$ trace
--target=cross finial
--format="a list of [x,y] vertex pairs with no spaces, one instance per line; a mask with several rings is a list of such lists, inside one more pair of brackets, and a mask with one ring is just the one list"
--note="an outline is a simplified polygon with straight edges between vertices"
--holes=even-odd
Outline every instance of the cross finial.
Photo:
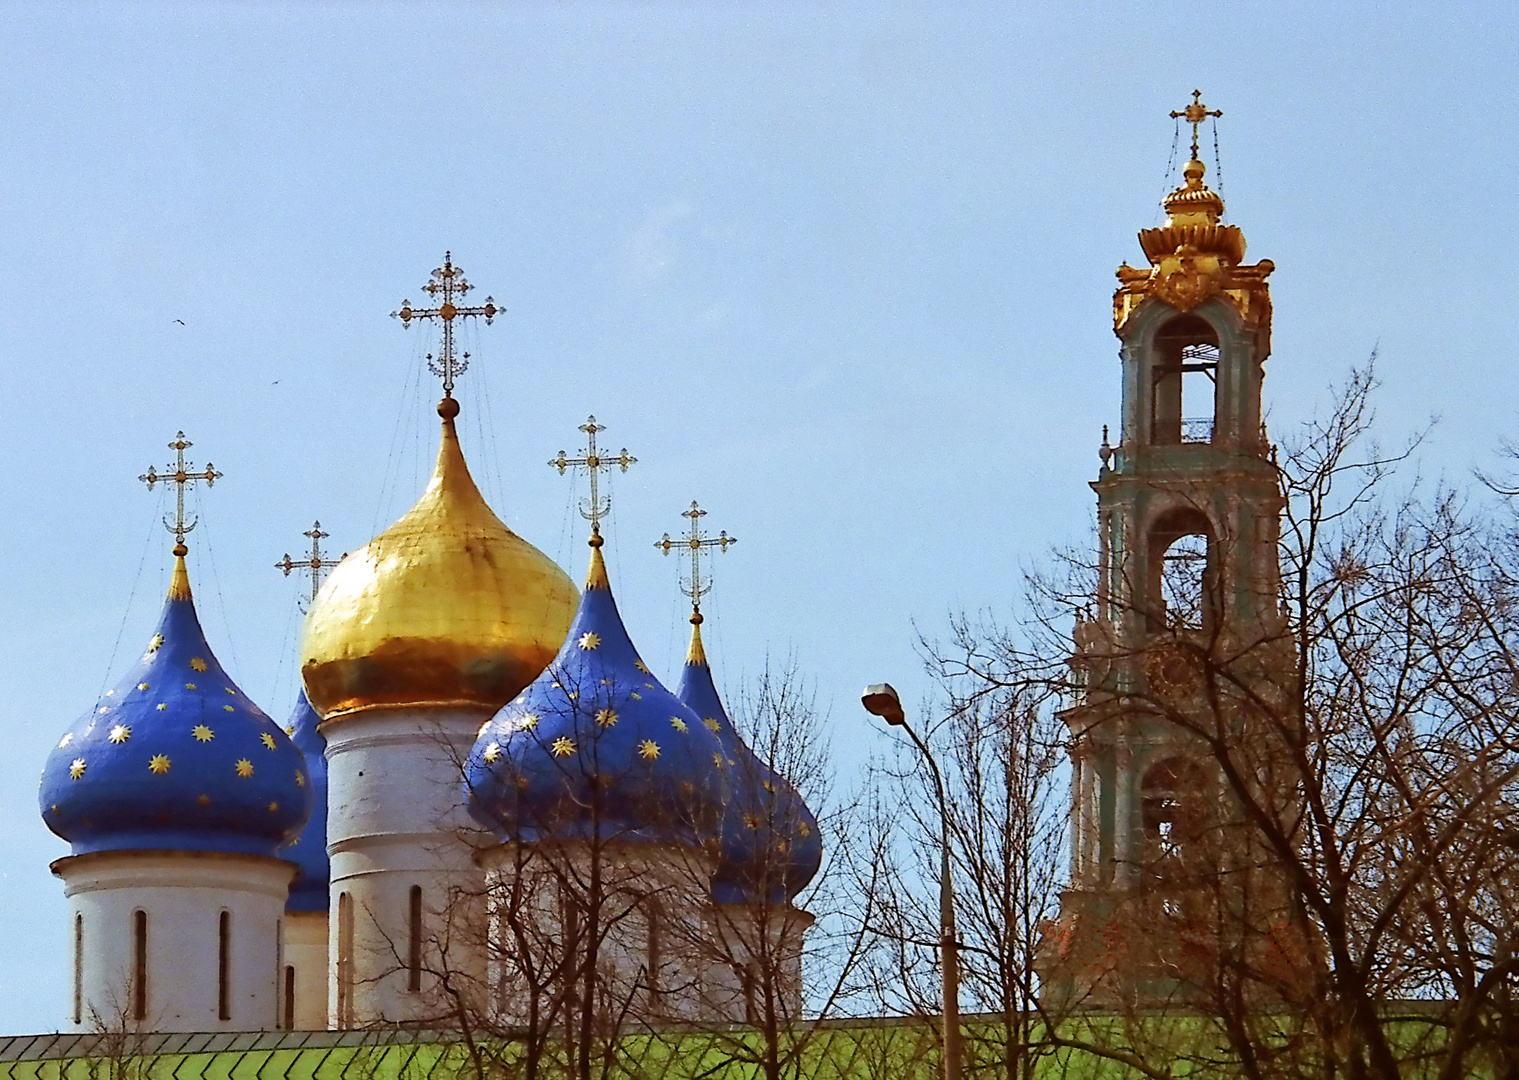
[[598,424],[593,414],[579,429],[587,435],[587,447],[578,458],[569,458],[563,450],[547,464],[557,468],[561,476],[570,468],[584,469],[589,476],[590,500],[581,504],[580,512],[592,525],[591,547],[600,547],[602,542],[599,530],[599,521],[610,511],[610,499],[599,494],[598,479],[600,471],[617,466],[624,473],[637,459],[631,456],[624,447],[616,457],[604,456],[596,446],[596,434],[607,429]]
[[326,538],[330,535],[320,529],[320,521],[315,521],[312,529],[301,534],[311,539],[311,551],[307,557],[297,560],[286,553],[281,561],[274,564],[275,568],[280,569],[287,578],[296,569],[310,574],[311,599],[314,604],[325,571],[336,566],[346,557],[346,553],[338,559],[324,559],[320,544],[321,540]]
[[1169,113],[1172,118],[1181,118],[1192,125],[1191,158],[1195,161],[1198,157],[1198,131],[1201,124],[1209,117],[1219,118],[1223,115],[1221,110],[1209,110],[1200,99],[1200,90],[1195,89],[1193,93],[1195,99],[1182,110]]
[[209,488],[223,474],[214,470],[212,463],[208,461],[203,472],[192,472],[190,463],[185,460],[184,451],[194,445],[185,438],[183,431],[178,431],[175,440],[167,445],[176,452],[176,459],[167,466],[170,472],[159,474],[152,465],[137,479],[146,483],[150,492],[158,482],[171,483],[176,486],[176,511],[172,523],[166,515],[164,522],[166,529],[175,536],[176,542],[173,552],[177,557],[187,553],[184,537],[196,527],[197,520],[186,521],[184,499],[186,487],[203,480]]
[[701,598],[709,592],[711,587],[710,576],[703,580],[701,561],[703,550],[715,547],[724,552],[738,540],[722,531],[716,537],[703,535],[699,520],[708,514],[693,500],[690,509],[681,514],[690,520],[686,536],[679,539],[672,539],[667,532],[654,546],[668,556],[672,549],[685,548],[690,557],[690,577],[681,585],[683,593],[691,599],[693,611],[689,621],[699,626],[703,620],[700,610]]
[[432,272],[431,279],[423,288],[435,300],[442,300],[435,308],[413,308],[408,300],[404,300],[400,309],[390,314],[400,319],[407,328],[414,319],[439,319],[443,329],[441,350],[437,357],[427,354],[430,371],[442,378],[445,399],[451,398],[455,377],[467,369],[470,354],[466,352],[455,354],[452,329],[456,319],[481,316],[489,325],[500,310],[489,295],[481,306],[461,306],[458,302],[474,287],[468,283],[460,269],[451,263],[451,252],[446,251],[443,265]]

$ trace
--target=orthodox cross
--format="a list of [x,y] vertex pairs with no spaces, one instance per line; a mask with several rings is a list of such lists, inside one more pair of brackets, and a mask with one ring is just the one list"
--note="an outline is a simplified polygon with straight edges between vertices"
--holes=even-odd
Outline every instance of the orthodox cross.
[[315,601],[325,571],[338,565],[341,559],[324,559],[319,542],[330,535],[321,530],[319,521],[315,521],[312,529],[301,534],[311,539],[311,550],[309,556],[295,561],[287,552],[281,561],[274,564],[275,568],[281,569],[287,578],[292,571],[298,570],[309,573],[311,581],[311,600]]
[[192,472],[190,463],[185,460],[184,451],[194,445],[185,438],[183,431],[178,431],[175,440],[167,445],[176,452],[176,459],[166,467],[173,471],[160,474],[152,466],[137,479],[146,483],[150,492],[157,482],[171,483],[176,486],[176,512],[172,523],[165,517],[164,522],[166,529],[177,537],[173,553],[181,557],[188,552],[184,542],[185,536],[196,527],[197,520],[186,521],[184,499],[186,487],[203,480],[209,488],[214,484],[214,480],[223,476],[208,461],[203,472]]
[[631,456],[624,447],[616,457],[605,456],[597,449],[596,434],[607,429],[604,425],[599,425],[593,415],[577,429],[587,434],[587,447],[578,458],[569,458],[563,450],[547,464],[557,468],[561,476],[570,468],[584,469],[589,476],[590,500],[581,504],[580,512],[592,525],[593,540],[599,540],[599,521],[610,511],[610,499],[599,495],[598,486],[599,471],[617,466],[624,473],[637,459]]
[[1170,112],[1170,117],[1175,118],[1181,118],[1192,125],[1191,158],[1195,160],[1198,158],[1198,131],[1201,124],[1209,117],[1220,118],[1222,114],[1221,110],[1210,110],[1200,100],[1200,90],[1194,89],[1194,101],[1187,105],[1183,110]]
[[501,310],[488,295],[483,306],[462,306],[458,303],[473,287],[466,280],[461,270],[451,263],[451,252],[446,251],[444,264],[432,272],[431,279],[423,288],[435,300],[441,299],[441,304],[432,308],[413,308],[408,300],[404,300],[400,309],[390,315],[401,320],[405,328],[415,319],[439,319],[443,329],[442,344],[439,356],[427,355],[430,371],[442,378],[445,398],[451,398],[455,377],[467,369],[470,354],[466,352],[455,355],[453,337],[454,321],[459,318],[483,316],[488,326]]
[[711,578],[703,580],[701,562],[703,550],[714,547],[724,552],[738,540],[723,531],[714,537],[702,535],[700,519],[707,514],[694,499],[689,510],[681,513],[690,520],[687,535],[679,539],[672,539],[667,532],[654,546],[668,556],[672,549],[685,548],[689,553],[691,567],[689,580],[682,583],[682,591],[691,599],[693,607],[692,622],[698,625],[702,622],[700,607],[701,598],[711,590]]

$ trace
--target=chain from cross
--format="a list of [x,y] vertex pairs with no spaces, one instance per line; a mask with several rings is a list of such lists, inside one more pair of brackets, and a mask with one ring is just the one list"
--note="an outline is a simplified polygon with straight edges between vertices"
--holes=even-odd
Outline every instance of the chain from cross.
[[1195,160],[1198,158],[1198,131],[1200,126],[1209,117],[1222,118],[1222,110],[1210,110],[1200,100],[1200,90],[1194,89],[1194,101],[1187,105],[1183,110],[1170,112],[1170,117],[1174,119],[1179,118],[1192,125],[1191,158]]
[[482,316],[488,326],[501,310],[489,295],[482,306],[463,306],[458,302],[474,287],[466,281],[462,271],[451,263],[451,252],[446,251],[444,264],[432,272],[431,279],[423,288],[435,300],[442,299],[436,308],[413,308],[408,300],[404,300],[400,309],[390,314],[408,328],[413,320],[438,319],[442,324],[442,343],[439,356],[427,355],[430,371],[442,378],[445,398],[451,398],[455,377],[467,370],[470,353],[455,354],[453,332],[455,319]]
[[587,447],[578,458],[569,458],[563,449],[547,464],[558,469],[561,476],[569,469],[583,469],[589,476],[590,500],[581,504],[579,513],[592,524],[592,546],[599,546],[600,538],[599,521],[610,512],[610,499],[599,494],[598,481],[599,473],[615,466],[625,473],[630,465],[637,461],[624,447],[617,456],[603,456],[596,444],[596,435],[607,427],[599,425],[592,414],[586,423],[577,428],[587,435]]
[[654,546],[668,556],[672,550],[683,548],[690,554],[690,577],[681,584],[682,592],[691,599],[693,610],[691,622],[698,625],[703,621],[700,611],[701,598],[711,590],[711,576],[703,580],[701,562],[704,549],[717,548],[723,552],[738,540],[723,531],[716,536],[703,536],[700,519],[708,514],[693,500],[690,509],[681,514],[690,520],[686,536],[679,539],[672,539],[667,532]]
[[170,472],[158,473],[152,465],[138,479],[146,484],[150,492],[158,482],[176,485],[176,511],[172,523],[166,515],[163,522],[167,530],[176,537],[176,543],[172,553],[182,556],[188,552],[183,538],[196,527],[199,519],[186,522],[184,497],[186,487],[203,480],[209,488],[223,474],[214,470],[212,463],[208,461],[203,472],[192,472],[190,463],[185,460],[184,451],[194,445],[184,437],[183,431],[179,431],[168,447],[176,452],[176,459],[167,466]]
[[315,601],[325,571],[336,566],[346,557],[346,553],[338,559],[324,559],[319,542],[330,535],[320,529],[320,521],[315,521],[312,529],[301,534],[311,539],[311,550],[308,556],[299,560],[293,559],[287,552],[281,561],[274,564],[275,568],[283,571],[284,576],[288,577],[292,572],[297,570],[309,573],[311,588],[311,601]]

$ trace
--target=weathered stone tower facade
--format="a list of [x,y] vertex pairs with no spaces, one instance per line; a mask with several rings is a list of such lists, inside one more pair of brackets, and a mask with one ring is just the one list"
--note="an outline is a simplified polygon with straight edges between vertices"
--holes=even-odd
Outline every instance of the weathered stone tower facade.
[[[1279,697],[1281,674],[1292,667],[1279,606],[1279,480],[1261,418],[1262,367],[1271,347],[1270,260],[1244,265],[1245,239],[1238,227],[1222,223],[1223,200],[1205,185],[1195,140],[1182,185],[1165,200],[1166,224],[1138,234],[1150,268],[1119,267],[1114,313],[1123,375],[1121,439],[1115,448],[1104,443],[1097,482],[1099,543],[1095,604],[1076,625],[1072,664],[1081,691],[1066,715],[1072,746],[1071,868],[1060,920],[1045,942],[1041,972],[1046,995],[1105,1004],[1190,996],[1208,976],[1226,942],[1271,929],[1272,919],[1249,910],[1279,893],[1262,885],[1209,751],[1210,736],[1251,722],[1244,701]],[[1185,118],[1196,123],[1207,112],[1196,103]]]

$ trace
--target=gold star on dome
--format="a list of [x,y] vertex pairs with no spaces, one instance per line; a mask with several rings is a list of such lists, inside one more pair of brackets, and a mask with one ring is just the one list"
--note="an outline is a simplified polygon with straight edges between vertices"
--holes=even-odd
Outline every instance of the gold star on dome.
[[807,823],[803,822],[798,825],[798,831],[801,836],[806,837],[811,835],[811,831],[810,827]]
[[288,737],[289,736],[293,736],[295,733],[295,726],[292,724],[288,724],[284,729]]
[[170,758],[166,755],[162,754],[152,755],[147,766],[152,773],[159,775],[166,774],[169,770],[171,765]]
[[652,673],[645,663],[639,658],[635,658],[634,664],[639,671],[645,674],[652,674]]
[[301,769],[296,769],[294,775],[298,787],[304,788],[306,784],[306,778],[304,773]]
[[150,640],[146,651],[147,655],[153,655],[163,645],[165,638],[160,634],[155,634]]
[[277,801],[271,801],[268,805],[269,812],[273,813],[279,811],[279,805]]
[[569,698],[573,700],[578,698],[580,695],[579,691],[571,691],[568,695]]
[[636,692],[631,692],[630,695],[631,699],[636,700],[642,700],[642,695]]
[[297,846],[301,838],[297,835],[292,839],[289,842],[287,846],[292,847]]
[[150,687],[147,682],[143,682],[138,684],[137,689],[141,691],[147,691]]
[[210,805],[211,800],[208,794],[202,794],[197,797],[197,804],[203,807]]
[[595,631],[588,631],[581,636],[578,641],[578,645],[582,650],[589,651],[596,649],[600,643],[600,637]]
[[108,737],[110,742],[117,744],[125,742],[131,736],[131,727],[124,725],[115,725],[110,731]]
[[86,770],[86,763],[84,758],[76,758],[72,762],[69,768],[69,775],[72,780],[78,780],[83,776]]
[[271,751],[276,749],[276,741],[272,735],[267,732],[260,733],[260,740],[265,747]]
[[688,726],[684,720],[679,717],[670,717],[670,724],[679,732],[684,733],[688,731]]
[[535,730],[538,725],[540,719],[538,714],[530,713],[522,717],[520,724],[521,729],[529,731]]
[[500,745],[496,742],[492,741],[486,747],[482,755],[482,760],[487,764],[493,764],[500,756]]
[[660,749],[657,743],[651,739],[646,739],[639,743],[639,755],[646,760],[655,760],[659,757]]
[[242,758],[237,760],[234,767],[237,777],[245,779],[251,777],[254,771],[254,767],[250,760],[246,758]]
[[225,712],[231,713],[235,711],[232,705],[228,704],[223,707]]
[[224,687],[224,692],[230,695],[236,696],[236,690],[230,687]]
[[156,711],[166,711],[168,707],[166,703],[159,703],[156,707]]
[[751,830],[758,830],[761,824],[759,816],[753,813],[746,813],[743,817],[745,827]]
[[197,725],[191,729],[191,734],[196,740],[204,743],[211,741],[214,737],[213,731],[207,725]]
[[60,748],[66,748],[73,740],[73,733],[66,733],[62,738],[58,746]]
[[720,723],[714,718],[708,717],[703,719],[703,724],[711,731],[715,733],[720,732]]
[[599,711],[596,715],[595,720],[598,725],[604,728],[609,728],[616,725],[618,719],[618,715],[613,709],[607,708]]
[[714,765],[720,770],[723,766],[723,758],[721,754],[722,753],[714,752],[712,756],[713,757]]
[[185,688],[188,690],[193,691],[197,689],[197,685],[192,682],[185,683]]
[[574,741],[567,737],[560,737],[553,742],[551,746],[552,753],[557,757],[564,757],[568,756],[574,752]]
[[189,665],[194,671],[202,673],[208,671],[208,664],[203,658],[197,657],[192,657],[189,662]]

